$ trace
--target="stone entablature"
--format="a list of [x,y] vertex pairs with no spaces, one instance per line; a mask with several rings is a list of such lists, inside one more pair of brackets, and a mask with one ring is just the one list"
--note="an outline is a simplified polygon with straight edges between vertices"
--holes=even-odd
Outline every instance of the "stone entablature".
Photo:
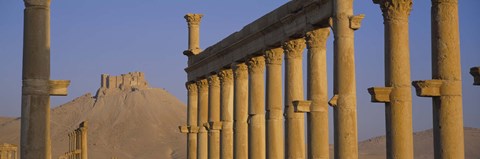
[[123,90],[136,89],[144,89],[150,87],[145,79],[145,76],[143,72],[130,72],[126,74],[122,74],[119,76],[113,76],[106,74],[102,74],[101,77],[101,88],[112,89],[119,89]]
[[4,143],[2,144],[0,144],[0,159],[18,159],[18,154],[17,156],[18,148],[16,145]]
[[251,23],[247,25],[241,30],[230,35],[216,44],[209,47],[200,53],[193,56],[189,56],[189,66],[185,69],[188,74],[188,81],[193,81],[200,77],[207,77],[209,72],[215,72],[224,67],[229,67],[233,62],[242,61],[245,57],[262,52],[267,48],[276,48],[286,39],[295,39],[304,35],[305,30],[311,30],[313,25],[314,26],[326,23],[332,15],[332,0],[297,0],[290,1]]

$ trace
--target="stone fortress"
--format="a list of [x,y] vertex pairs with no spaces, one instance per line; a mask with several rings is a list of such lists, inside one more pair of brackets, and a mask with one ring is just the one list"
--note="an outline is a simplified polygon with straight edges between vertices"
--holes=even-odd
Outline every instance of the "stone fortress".
[[143,72],[130,72],[126,74],[122,74],[118,76],[113,76],[106,74],[102,74],[101,77],[101,88],[110,89],[118,89],[122,90],[135,89],[142,89],[147,88],[149,87],[147,81],[145,80],[145,76]]
[[97,98],[104,95],[108,92],[123,91],[133,91],[141,89],[145,89],[149,88],[148,82],[145,80],[145,76],[143,72],[130,72],[126,74],[122,74],[118,76],[113,76],[106,74],[102,74],[101,77],[101,85],[96,94]]

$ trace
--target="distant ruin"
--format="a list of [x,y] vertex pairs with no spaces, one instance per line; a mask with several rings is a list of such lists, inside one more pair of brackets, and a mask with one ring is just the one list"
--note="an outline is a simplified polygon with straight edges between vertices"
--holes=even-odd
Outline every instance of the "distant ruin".
[[86,159],[88,158],[87,147],[87,121],[83,121],[83,122],[79,124],[79,128],[76,129],[72,132],[68,134],[69,140],[69,151],[67,152],[63,155],[58,158],[61,159]]
[[17,150],[18,152],[18,147],[16,145],[4,143],[0,145],[0,159],[18,159]]
[[122,89],[120,90],[137,89],[147,88],[149,87],[147,81],[146,83],[145,77],[143,72],[130,72],[126,74],[122,74],[119,76],[113,76],[106,74],[102,74],[101,77],[101,88],[112,89]]

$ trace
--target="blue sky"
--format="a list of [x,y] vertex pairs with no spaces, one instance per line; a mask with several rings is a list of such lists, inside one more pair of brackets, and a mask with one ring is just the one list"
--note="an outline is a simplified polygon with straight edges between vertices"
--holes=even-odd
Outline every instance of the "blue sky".
[[[204,13],[201,28],[201,47],[204,49],[286,2],[288,0],[262,1],[249,0],[241,1],[223,1],[217,0],[207,1],[189,0],[171,1],[149,0],[137,1],[115,0],[83,0],[79,1],[63,0],[59,1],[53,0],[51,7],[51,79],[68,79],[73,82],[69,88],[70,94],[66,97],[52,97],[52,108],[88,92],[94,93],[100,84],[100,74],[105,73],[116,75],[133,71],[144,71],[151,86],[166,89],[181,100],[186,102],[186,93],[184,85],[186,74],[183,70],[186,66],[187,59],[181,52],[187,48],[187,26],[183,16],[187,13]],[[355,0],[355,14],[365,13],[366,17],[361,28],[355,34],[359,139],[385,134],[384,105],[369,102],[370,97],[366,89],[373,86],[384,86],[383,55],[383,21],[379,7],[368,0]],[[20,116],[22,43],[23,33],[23,0],[0,0],[0,7],[0,74],[4,76],[0,78],[0,116]],[[480,21],[477,16],[480,12],[476,7],[480,6],[480,0],[461,0],[459,6],[462,60],[465,126],[480,127],[480,88],[472,85],[473,79],[468,73],[470,67],[480,65],[480,46],[478,42]],[[430,2],[423,0],[414,2],[410,18],[410,40],[412,80],[431,79]],[[418,131],[432,127],[431,98],[419,98],[413,94],[413,107],[414,129]],[[328,43],[329,90],[332,90],[333,39],[331,37]]]

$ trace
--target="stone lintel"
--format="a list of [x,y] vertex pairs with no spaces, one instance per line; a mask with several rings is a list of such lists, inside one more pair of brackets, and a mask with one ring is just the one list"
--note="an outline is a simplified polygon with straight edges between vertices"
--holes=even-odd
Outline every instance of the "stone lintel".
[[476,67],[472,67],[470,70],[470,74],[474,77],[474,81],[473,85],[480,85],[480,66]]
[[210,122],[208,123],[209,125],[208,129],[211,130],[221,130],[222,128],[222,122],[216,121],[218,122]]
[[[321,24],[326,25],[328,18],[332,16],[333,5],[331,0],[295,0],[286,2],[285,4],[259,18],[253,22],[245,26],[239,31],[233,33],[217,43],[207,48],[197,55],[190,59],[190,65],[184,70],[187,72],[189,81],[195,80],[201,77],[206,76],[210,73],[236,62],[261,52],[268,48],[281,46],[282,42],[290,40],[297,35],[303,35],[309,28],[313,29]],[[286,18],[293,20],[291,23],[283,23]]]
[[189,131],[188,126],[184,125],[185,126],[179,126],[179,129],[181,133],[188,133]]
[[354,30],[358,30],[361,26],[361,23],[365,16],[365,14],[358,14],[360,15],[351,16],[350,19],[350,28]]
[[371,87],[367,89],[369,90],[368,91],[371,96],[371,102],[378,103],[386,103],[390,102],[390,94],[392,90],[392,87]]
[[311,101],[304,101],[300,100],[296,100],[292,102],[292,103],[294,107],[294,111],[298,113],[303,113],[310,112]]
[[68,91],[67,89],[70,84],[70,80],[50,80],[49,83],[49,92],[50,96],[64,96],[68,95]]
[[338,95],[336,94],[329,100],[328,104],[332,107],[338,106],[337,105]]
[[421,80],[417,81],[413,81],[412,84],[416,89],[416,92],[417,96],[424,97],[434,97],[441,96],[441,93],[440,88],[442,85],[443,81],[441,80]]

